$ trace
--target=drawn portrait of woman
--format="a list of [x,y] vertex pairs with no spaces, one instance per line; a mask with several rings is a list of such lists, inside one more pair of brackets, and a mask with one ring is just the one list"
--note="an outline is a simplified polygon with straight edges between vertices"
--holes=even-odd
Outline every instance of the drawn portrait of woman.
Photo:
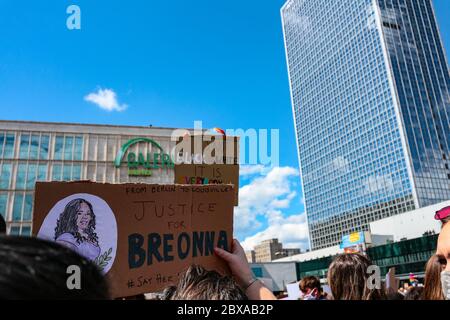
[[80,198],[71,201],[66,205],[64,211],[60,214],[56,224],[54,239],[57,242],[75,251],[81,255],[93,261],[98,258],[101,252],[96,231],[96,217],[92,205],[88,201]]

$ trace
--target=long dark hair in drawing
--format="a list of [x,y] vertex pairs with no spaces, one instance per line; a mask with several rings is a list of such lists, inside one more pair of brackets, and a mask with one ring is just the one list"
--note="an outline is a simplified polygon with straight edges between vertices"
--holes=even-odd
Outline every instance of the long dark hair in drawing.
[[98,246],[98,237],[95,231],[96,225],[96,218],[91,203],[83,199],[76,199],[69,202],[66,206],[64,210],[60,215],[58,220],[57,220],[54,239],[57,240],[62,234],[68,233],[72,235],[80,245],[85,240],[79,230],[78,217],[82,203],[88,206],[90,219],[88,224],[83,233],[87,236],[87,240],[97,246]]

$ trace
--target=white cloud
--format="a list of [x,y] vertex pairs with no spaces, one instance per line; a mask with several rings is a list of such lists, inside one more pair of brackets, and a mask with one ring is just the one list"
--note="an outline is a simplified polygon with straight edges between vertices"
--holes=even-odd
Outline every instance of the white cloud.
[[129,107],[125,104],[120,104],[117,98],[117,94],[113,90],[109,89],[97,89],[99,91],[91,93],[84,97],[85,100],[95,104],[102,109],[110,112],[112,111],[116,111],[120,112],[125,110]]
[[298,194],[294,191],[292,191],[292,192],[285,197],[286,198],[278,199],[278,198],[273,200],[270,204],[271,207],[276,208],[289,208],[291,202],[295,197]]
[[256,178],[249,184],[240,188],[240,203],[244,206],[266,207],[273,200],[281,196],[284,196],[291,193],[291,185],[292,183],[289,179],[293,177],[297,177],[299,175],[298,170],[290,167],[275,167],[264,176]]
[[262,165],[241,165],[240,168],[239,172],[241,177],[246,177],[256,175],[260,175],[266,172],[267,172],[268,168]]
[[298,214],[300,215],[295,215],[285,218],[279,217],[271,221],[270,226],[265,230],[245,239],[242,244],[245,250],[253,250],[256,245],[265,240],[276,238],[283,243],[283,248],[302,248],[303,250],[308,249],[308,226],[307,226],[305,214]]
[[[296,190],[299,173],[296,169],[289,167],[275,167],[260,175],[252,179],[250,183],[240,188],[239,195],[239,206],[235,210],[235,231],[238,238],[244,239],[260,230],[262,223],[257,220],[266,220],[270,226],[268,230],[274,234],[281,230],[292,227],[292,218],[284,218],[283,214],[280,210],[289,208],[292,202],[297,196]],[[283,227],[286,221],[289,227]],[[259,172],[265,172],[262,168]]]

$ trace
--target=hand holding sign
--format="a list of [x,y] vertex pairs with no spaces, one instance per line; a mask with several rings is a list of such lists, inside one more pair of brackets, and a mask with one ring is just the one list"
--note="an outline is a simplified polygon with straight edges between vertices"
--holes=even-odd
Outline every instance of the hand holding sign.
[[220,248],[215,248],[216,255],[225,260],[230,268],[233,275],[238,284],[244,289],[254,278],[253,274],[248,263],[246,255],[244,250],[238,241],[235,239],[232,244],[231,253],[228,252]]
[[263,285],[260,281],[256,280],[251,270],[244,250],[238,241],[234,240],[232,244],[232,248],[231,253],[219,248],[215,248],[215,253],[227,263],[235,279],[239,285],[245,292],[250,300],[277,300],[271,291]]

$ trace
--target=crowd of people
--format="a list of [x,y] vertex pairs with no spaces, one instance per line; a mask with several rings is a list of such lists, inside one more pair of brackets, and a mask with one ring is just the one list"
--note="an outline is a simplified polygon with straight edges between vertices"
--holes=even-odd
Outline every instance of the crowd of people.
[[[68,248],[55,243],[31,237],[6,236],[6,222],[0,217],[0,299],[111,299],[108,281],[92,262]],[[369,269],[373,264],[364,254],[356,253],[338,255],[328,268],[327,282],[331,292],[324,292],[320,280],[314,277],[306,277],[299,282],[301,300],[450,300],[450,234],[450,207],[436,213],[436,219],[442,220],[443,226],[437,242],[437,252],[429,260],[426,266],[424,284],[408,286],[398,290],[384,286],[374,286]],[[200,266],[192,265],[181,275],[177,284],[166,288],[159,297],[164,300],[276,300],[275,296],[252,272],[243,248],[238,241],[234,240],[230,252],[215,247],[215,255],[225,261],[231,271],[231,276],[222,275],[214,271],[209,271]],[[74,265],[81,267],[81,290],[70,290],[67,285],[67,268]]]

